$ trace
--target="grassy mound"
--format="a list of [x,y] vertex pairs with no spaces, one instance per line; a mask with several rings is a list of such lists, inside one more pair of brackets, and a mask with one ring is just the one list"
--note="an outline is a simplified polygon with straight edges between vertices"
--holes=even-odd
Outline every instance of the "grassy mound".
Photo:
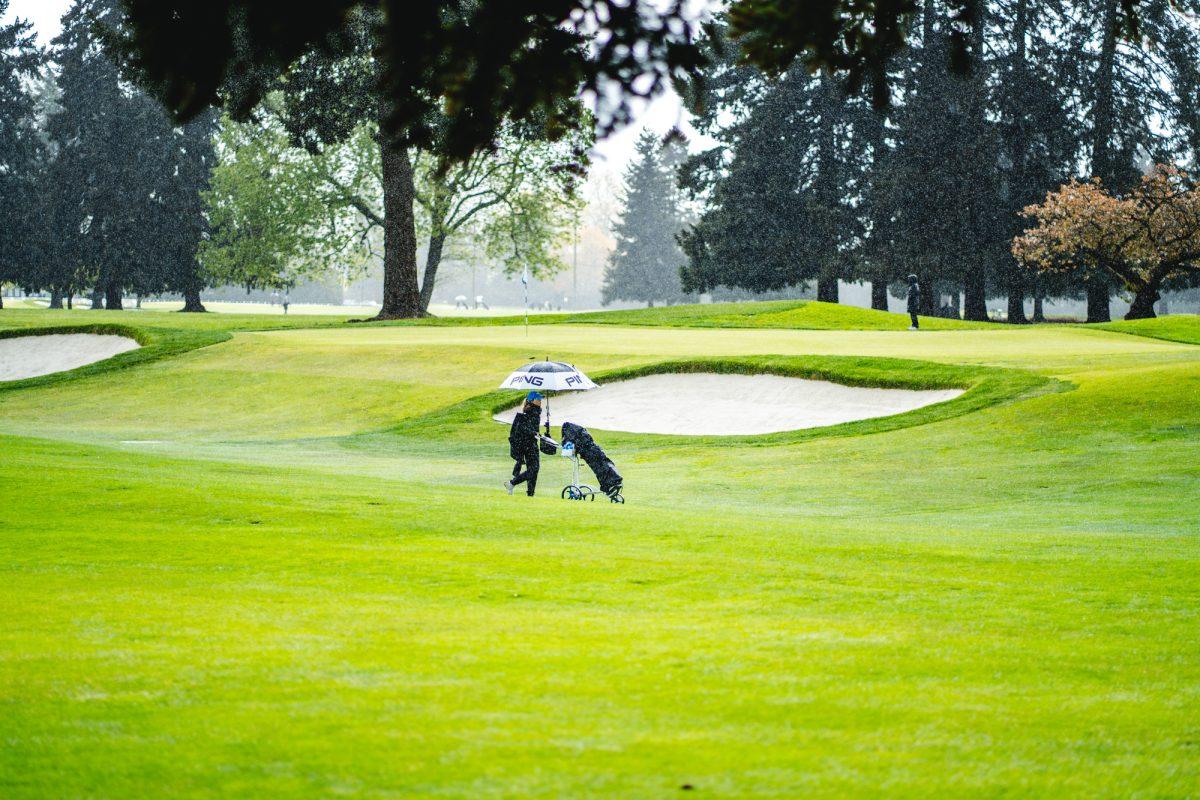
[[1107,330],[1177,342],[1200,345],[1200,315],[1170,315],[1152,319],[1121,321],[1091,326]]
[[[530,326],[569,324],[605,324],[629,326],[835,330],[906,330],[910,323],[908,316],[845,305],[799,300],[696,304],[630,310],[530,315]],[[158,327],[170,327],[205,330],[267,330],[341,327],[353,317],[328,314],[294,315],[228,313],[184,314],[145,310],[120,312],[96,311],[38,311],[23,308],[0,311],[0,327],[78,323],[82,315],[95,320]],[[356,326],[483,327],[525,325],[524,316],[497,317],[432,317],[410,320],[356,322]],[[921,323],[923,330],[1003,329],[1000,325],[922,316]]]
[[[907,315],[883,312],[852,306],[811,301],[788,301],[699,304],[571,315],[566,321],[599,324],[699,327],[762,328],[830,330],[905,330],[911,325]],[[921,317],[922,328],[929,330],[959,330],[997,327],[989,323],[973,323],[949,319]]]
[[140,348],[71,370],[27,379],[0,383],[0,392],[52,385],[76,379],[154,362],[229,339],[231,335],[218,329],[206,330],[180,330],[98,322],[89,324],[66,324],[41,327],[30,325],[0,329],[0,339],[49,334],[92,334],[124,336],[138,342]]

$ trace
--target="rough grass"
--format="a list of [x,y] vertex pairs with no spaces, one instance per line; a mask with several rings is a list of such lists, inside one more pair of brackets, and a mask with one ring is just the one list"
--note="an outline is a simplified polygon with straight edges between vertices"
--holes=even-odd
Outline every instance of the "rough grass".
[[[0,393],[0,616],[0,797],[657,797],[693,793],[713,797],[1192,797],[1200,781],[1195,732],[1200,728],[1200,577],[1200,347],[1065,325],[930,332],[698,329],[571,324],[531,328],[396,326],[250,332],[128,368],[94,370]],[[593,374],[634,374],[673,361],[735,369],[822,370],[846,380],[977,387],[1028,380],[1030,389],[952,416],[808,439],[758,437],[761,444],[602,437],[627,480],[628,506],[558,501],[567,464],[547,457],[538,498],[508,497],[498,487],[508,468],[503,428],[475,419],[452,431],[436,418],[458,403],[479,405],[512,365],[546,353],[572,359]],[[219,318],[98,312],[146,337],[221,333]]]

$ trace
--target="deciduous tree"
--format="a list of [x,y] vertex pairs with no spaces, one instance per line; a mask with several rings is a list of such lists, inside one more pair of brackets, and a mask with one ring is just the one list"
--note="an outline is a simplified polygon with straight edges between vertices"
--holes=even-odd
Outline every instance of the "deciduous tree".
[[1117,279],[1135,296],[1126,319],[1155,317],[1154,306],[1166,281],[1200,273],[1200,189],[1188,174],[1174,167],[1161,165],[1124,196],[1107,192],[1099,180],[1073,181],[1050,193],[1043,203],[1025,209],[1037,225],[1013,241],[1013,254],[1021,261],[1048,272],[1070,270],[1081,264],[1090,272],[1105,271]]

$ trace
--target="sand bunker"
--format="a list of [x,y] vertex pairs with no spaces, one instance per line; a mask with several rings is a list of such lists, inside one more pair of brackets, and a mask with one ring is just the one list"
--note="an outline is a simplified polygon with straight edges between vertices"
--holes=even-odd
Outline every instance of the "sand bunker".
[[138,343],[130,338],[114,335],[84,334],[51,334],[26,336],[11,338],[0,338],[0,382],[30,378],[73,369],[110,358],[116,355],[138,348]]
[[[653,375],[604,385],[592,391],[558,394],[551,399],[552,422],[556,425],[566,421],[603,430],[643,433],[693,435],[750,435],[811,428],[897,414],[958,397],[964,390],[909,390],[854,387],[823,381],[774,376],[699,373]],[[495,416],[498,421],[511,423],[516,407]]]

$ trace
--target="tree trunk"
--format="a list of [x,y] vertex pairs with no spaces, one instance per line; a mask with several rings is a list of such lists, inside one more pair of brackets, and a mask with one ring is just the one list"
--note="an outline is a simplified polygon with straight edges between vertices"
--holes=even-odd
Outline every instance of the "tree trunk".
[[1086,281],[1087,295],[1087,323],[1094,323],[1107,322],[1111,321],[1109,292],[1108,287],[1103,278],[1093,278]]
[[1111,150],[1114,128],[1114,101],[1115,62],[1117,42],[1117,8],[1119,0],[1105,0],[1099,23],[1102,29],[1102,41],[1094,91],[1091,172],[1094,177],[1099,177],[1109,191],[1116,191],[1122,188],[1113,185],[1116,169]]
[[3,292],[4,291],[0,290],[0,309],[1,311],[4,307],[3,298]]
[[104,307],[104,291],[99,287],[95,287],[91,294],[91,308],[94,310],[102,310]]
[[818,278],[817,285],[817,301],[832,303],[839,303],[839,287],[837,278]]
[[1042,293],[1038,292],[1034,295],[1033,313],[1033,317],[1032,321],[1035,323],[1045,323],[1044,308],[1044,297]]
[[440,264],[447,235],[444,232],[431,236],[428,248],[424,273],[422,280],[420,296],[420,309],[423,314],[428,312],[435,283],[437,271]]
[[[835,220],[841,217],[837,211],[841,200],[839,167],[837,155],[840,142],[837,129],[838,110],[844,106],[844,99],[834,81],[827,73],[821,72],[819,76],[821,110],[819,117],[819,126],[816,132],[816,167],[813,184],[817,200],[825,212],[828,221],[818,226],[822,243],[818,246],[815,260],[817,269],[817,299],[822,302],[839,303],[837,275],[843,273],[837,255],[838,225]],[[832,279],[827,273],[833,270],[838,270]]]
[[939,309],[937,304],[932,280],[919,280],[919,315],[924,316],[937,316]]
[[184,305],[180,312],[188,313],[205,313],[207,310],[202,303],[198,287],[189,287],[183,291]]
[[51,290],[51,297],[49,307],[51,309],[57,309],[61,310],[63,307],[63,296],[61,290],[54,286]]
[[69,290],[66,293],[66,306],[68,310],[73,310],[73,291]]
[[974,321],[985,321],[989,319],[987,311],[985,281],[982,266],[980,268],[969,270],[964,282],[963,313],[963,319]]
[[[1022,196],[1026,186],[1026,169],[1028,152],[1027,131],[1029,126],[1027,110],[1018,100],[1010,111],[1019,122],[1014,127],[1011,138],[1012,192],[1018,197]],[[1028,88],[1027,43],[1029,0],[1018,0],[1015,10],[1015,24],[1013,34],[1014,48],[1012,78],[1018,96]],[[1010,256],[1007,260],[1007,321],[1011,324],[1024,324],[1028,321],[1024,312],[1025,289],[1025,278],[1020,265]]]
[[122,293],[122,287],[116,283],[109,283],[105,288],[105,308],[109,310],[123,310]]
[[1010,274],[1010,284],[1008,288],[1007,321],[1011,324],[1024,324],[1028,321],[1024,312],[1025,290],[1023,282],[1014,269]]
[[1154,303],[1158,301],[1161,296],[1157,284],[1141,288],[1135,295],[1129,311],[1125,316],[1125,320],[1156,318]]
[[413,167],[405,147],[391,141],[381,134],[382,185],[384,198],[383,302],[377,320],[421,317],[421,293],[418,287],[418,274],[414,209],[415,193]]
[[871,289],[871,304],[872,309],[883,311],[888,311],[888,283],[884,280],[877,280],[872,282]]

